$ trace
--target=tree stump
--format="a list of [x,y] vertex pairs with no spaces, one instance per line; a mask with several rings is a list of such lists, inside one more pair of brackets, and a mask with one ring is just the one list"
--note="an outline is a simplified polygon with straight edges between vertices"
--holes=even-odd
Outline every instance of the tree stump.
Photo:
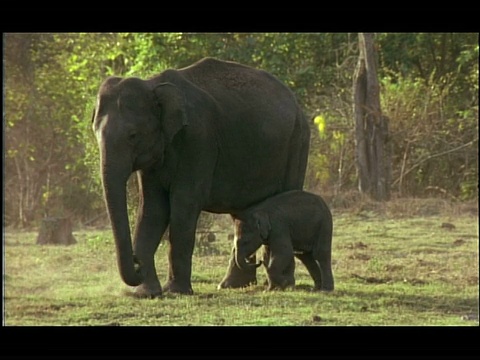
[[390,199],[391,161],[388,128],[389,119],[381,113],[380,88],[377,73],[377,66],[376,49],[374,45],[373,34],[369,33],[359,33],[359,47],[360,53],[354,76],[354,85],[353,89],[354,99],[355,132],[356,152],[356,163],[358,174],[360,192],[368,194],[375,200],[384,201]]
[[70,219],[65,217],[48,217],[43,219],[36,243],[41,245],[48,244],[52,244],[71,245],[77,243],[76,239],[72,236],[72,225]]

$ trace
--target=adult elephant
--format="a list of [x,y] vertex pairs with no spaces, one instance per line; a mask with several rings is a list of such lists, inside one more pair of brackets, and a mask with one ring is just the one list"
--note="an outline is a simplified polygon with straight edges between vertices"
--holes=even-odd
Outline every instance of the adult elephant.
[[[100,150],[102,180],[105,199],[115,241],[118,266],[123,281],[130,286],[137,286],[136,293],[142,296],[159,296],[162,292],[154,264],[154,254],[168,225],[170,236],[168,280],[163,290],[178,293],[191,294],[191,266],[197,220],[202,210],[217,213],[235,213],[279,192],[302,188],[306,169],[310,133],[309,126],[291,91],[271,74],[236,63],[206,58],[188,67],[177,70],[169,69],[150,79],[110,77],[100,86],[92,122]],[[126,183],[132,172],[138,173],[140,197],[133,246],[133,250],[126,201]]]

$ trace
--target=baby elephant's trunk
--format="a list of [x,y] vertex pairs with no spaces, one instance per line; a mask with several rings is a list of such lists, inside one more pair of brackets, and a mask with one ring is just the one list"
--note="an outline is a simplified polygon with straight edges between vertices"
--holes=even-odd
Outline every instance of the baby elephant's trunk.
[[235,253],[235,260],[236,264],[240,269],[245,270],[249,268],[255,267],[256,268],[262,265],[262,261],[260,261],[257,263],[248,262],[246,257],[245,254],[239,254],[239,253],[238,249]]

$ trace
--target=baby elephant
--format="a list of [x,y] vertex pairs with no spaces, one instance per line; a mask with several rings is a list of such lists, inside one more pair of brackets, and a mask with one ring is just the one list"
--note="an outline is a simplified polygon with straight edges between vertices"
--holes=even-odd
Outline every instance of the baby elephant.
[[242,269],[261,265],[246,262],[246,258],[253,254],[261,245],[265,245],[264,257],[263,261],[267,271],[268,283],[268,289],[283,288],[295,285],[294,272],[295,264],[294,255],[303,262],[314,281],[314,290],[330,291],[334,290],[334,281],[331,266],[331,250],[333,225],[331,212],[322,198],[312,193],[296,190],[276,195],[240,213],[234,215],[235,227],[234,251],[237,266]]

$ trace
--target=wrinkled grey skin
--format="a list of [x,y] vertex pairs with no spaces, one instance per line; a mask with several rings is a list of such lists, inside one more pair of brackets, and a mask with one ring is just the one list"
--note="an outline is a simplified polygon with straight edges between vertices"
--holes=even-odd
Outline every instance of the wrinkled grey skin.
[[[159,296],[164,291],[192,294],[191,277],[192,257],[197,219],[202,210],[217,213],[235,213],[279,192],[302,188],[307,161],[310,131],[309,126],[291,91],[269,73],[235,63],[206,58],[188,67],[177,70],[167,70],[150,79],[109,77],[100,87],[92,120],[100,151],[102,179],[105,199],[115,241],[118,267],[123,281],[130,286],[137,286],[136,293],[140,296]],[[169,224],[170,228],[168,281],[162,290],[155,268],[154,256],[162,236]],[[132,242],[126,202],[126,182],[133,172],[137,173],[139,185],[139,205],[132,248]],[[249,276],[237,277],[242,281],[249,281]],[[243,270],[237,269],[239,275]]]
[[261,246],[265,245],[263,261],[267,271],[268,283],[268,289],[283,288],[295,285],[294,273],[295,265],[294,256],[300,259],[306,267],[314,281],[314,290],[330,291],[334,290],[334,280],[331,265],[331,254],[333,223],[330,210],[321,197],[314,194],[302,191],[290,191],[272,197],[235,216],[236,233],[234,251],[235,262],[240,269],[256,267],[258,264],[247,263],[246,258],[250,256]]

